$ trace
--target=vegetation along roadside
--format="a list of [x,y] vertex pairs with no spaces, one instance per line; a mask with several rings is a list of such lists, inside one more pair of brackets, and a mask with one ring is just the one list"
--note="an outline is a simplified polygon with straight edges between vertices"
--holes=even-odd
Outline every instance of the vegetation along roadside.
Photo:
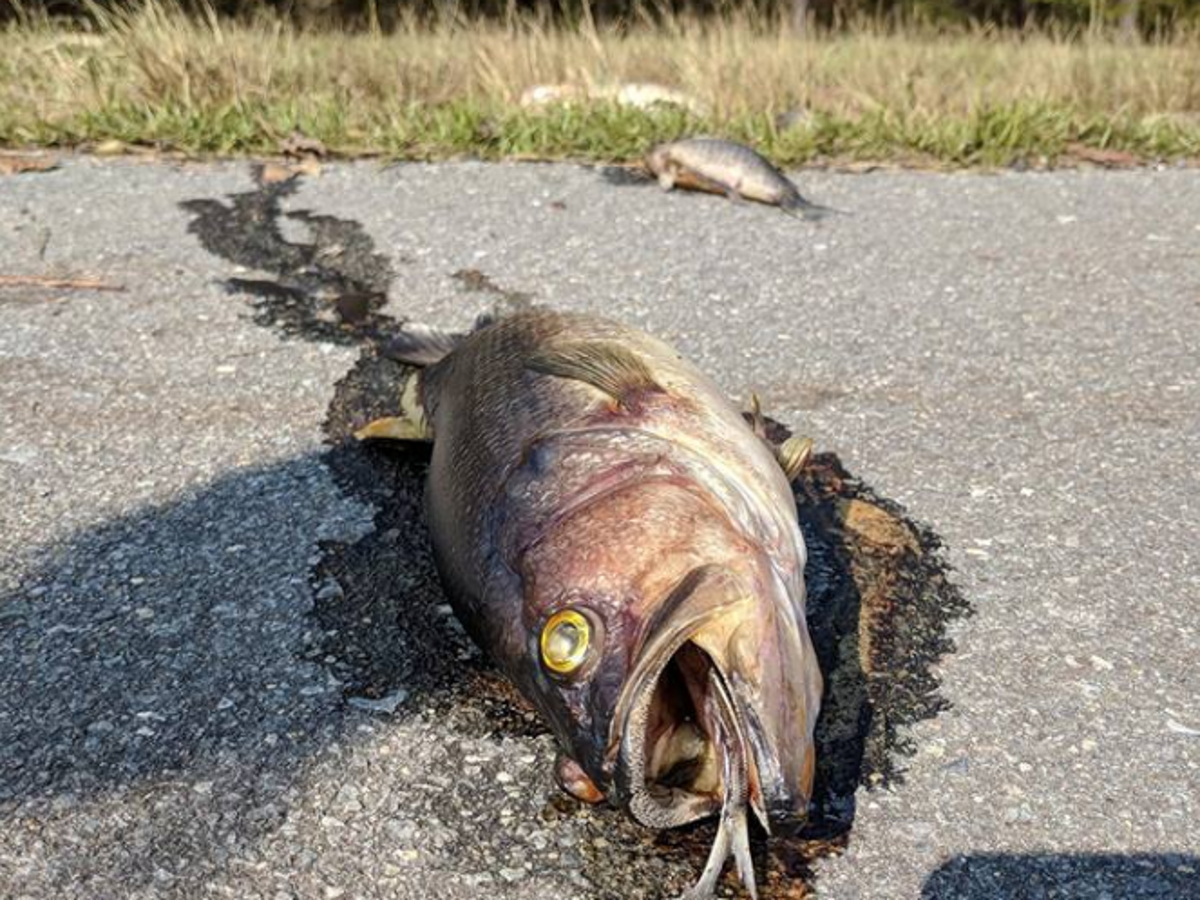
[[870,23],[799,32],[777,17],[734,12],[717,15],[664,14],[597,24],[588,16],[566,20],[519,14],[487,19],[401,17],[387,29],[298,22],[274,13],[230,18],[151,3],[123,12],[100,11],[64,22],[41,15],[17,15],[0,29],[0,146],[142,146],[200,155],[270,155],[285,151],[298,134],[329,155],[424,159],[452,157],[574,159],[614,162],[636,161],[655,142],[703,132],[750,143],[781,165],[857,162],[947,166],[1053,165],[1078,159],[1108,165],[1200,161],[1200,32],[1181,25],[1165,35],[1136,38],[1120,32],[1053,33],[1048,30]]

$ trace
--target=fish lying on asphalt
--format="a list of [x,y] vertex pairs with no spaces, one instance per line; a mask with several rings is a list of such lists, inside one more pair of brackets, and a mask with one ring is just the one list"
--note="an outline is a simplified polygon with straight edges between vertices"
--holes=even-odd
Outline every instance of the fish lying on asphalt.
[[556,772],[563,789],[590,803],[606,798],[651,828],[670,828],[719,813],[719,829],[703,874],[687,898],[710,897],[730,853],[751,896],[757,896],[747,833],[750,811],[769,832],[792,831],[805,818],[814,776],[814,728],[823,684],[805,622],[804,544],[789,483],[812,444],[795,438],[776,448],[765,440],[756,403],[750,424],[713,383],[665,343],[604,318],[533,309],[479,324],[468,336],[415,328],[401,334],[388,355],[423,366],[404,389],[399,416],[373,421],[357,437],[433,441],[426,498],[438,570],[456,611],[470,633],[546,719],[562,748]]
[[732,199],[746,199],[777,206],[787,212],[815,220],[835,211],[808,201],[802,197],[793,182],[763,156],[747,146],[723,139],[696,137],[664,143],[653,147],[644,160],[646,167],[666,191],[676,187],[726,195]]

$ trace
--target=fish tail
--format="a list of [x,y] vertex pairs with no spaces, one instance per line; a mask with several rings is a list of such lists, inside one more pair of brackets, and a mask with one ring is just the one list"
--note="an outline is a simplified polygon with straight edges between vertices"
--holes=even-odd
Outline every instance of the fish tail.
[[381,352],[387,357],[408,365],[420,367],[429,367],[439,362],[451,353],[470,336],[504,318],[532,310],[536,307],[523,295],[504,295],[491,308],[480,313],[467,331],[454,332],[414,322],[406,322],[383,346]]
[[408,322],[404,324],[398,333],[392,336],[382,348],[382,355],[399,362],[419,367],[431,366],[446,357],[467,337],[469,333],[451,332],[420,324]]

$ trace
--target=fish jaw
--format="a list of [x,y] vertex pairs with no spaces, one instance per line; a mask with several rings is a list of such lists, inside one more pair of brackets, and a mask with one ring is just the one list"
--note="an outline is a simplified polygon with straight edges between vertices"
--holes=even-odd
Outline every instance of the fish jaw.
[[[647,827],[676,827],[723,810],[725,819],[737,812],[730,808],[726,770],[730,757],[744,759],[747,790],[744,800],[767,831],[791,831],[804,820],[811,795],[814,764],[813,730],[821,692],[821,678],[803,621],[795,621],[790,603],[754,579],[717,567],[703,567],[690,573],[656,614],[613,716],[611,746],[615,752],[612,800],[628,805],[631,814]],[[711,706],[717,693],[724,695],[727,715]],[[719,721],[732,716],[736,729]]]

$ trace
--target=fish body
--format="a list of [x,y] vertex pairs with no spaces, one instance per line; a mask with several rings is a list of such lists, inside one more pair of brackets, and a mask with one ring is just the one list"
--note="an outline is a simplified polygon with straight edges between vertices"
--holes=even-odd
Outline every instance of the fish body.
[[730,197],[755,201],[814,218],[830,210],[811,203],[803,198],[793,182],[758,152],[741,144],[717,138],[689,138],[657,145],[646,155],[645,165],[664,189],[681,188],[723,194]]
[[[745,833],[749,810],[768,828],[797,824],[806,814],[814,769],[813,732],[822,684],[804,619],[804,549],[790,486],[774,452],[709,380],[665,343],[599,317],[530,310],[484,324],[421,372],[412,419],[397,435],[433,437],[427,496],[428,516],[439,572],[456,611],[468,630],[549,723],[563,751],[559,777],[577,796],[612,800],[651,828],[671,827],[721,812],[722,824],[705,875],[690,896],[709,896],[730,851],[752,892],[755,885]],[[446,340],[419,338],[406,352],[427,362],[444,351]]]

